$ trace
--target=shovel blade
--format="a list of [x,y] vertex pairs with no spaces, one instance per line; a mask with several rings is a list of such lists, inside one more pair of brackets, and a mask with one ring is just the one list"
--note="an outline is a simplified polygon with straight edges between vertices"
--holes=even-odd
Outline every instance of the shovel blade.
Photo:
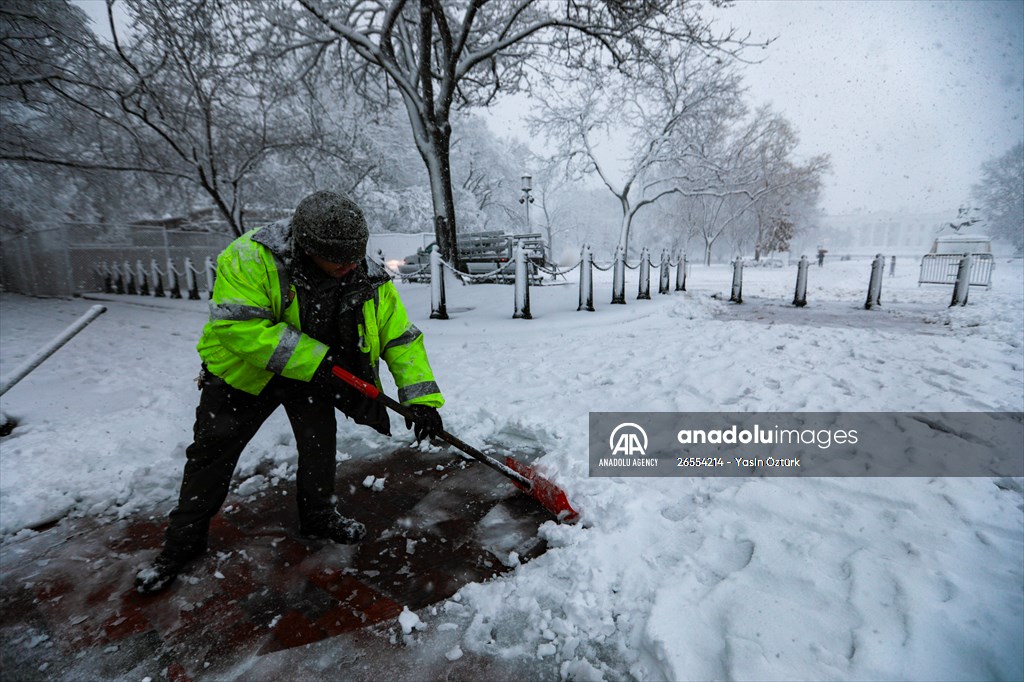
[[579,519],[579,514],[570,504],[564,491],[556,485],[539,474],[533,468],[519,462],[510,456],[506,456],[505,465],[530,480],[532,486],[528,489],[513,480],[513,484],[531,496],[556,517],[560,523],[576,523]]

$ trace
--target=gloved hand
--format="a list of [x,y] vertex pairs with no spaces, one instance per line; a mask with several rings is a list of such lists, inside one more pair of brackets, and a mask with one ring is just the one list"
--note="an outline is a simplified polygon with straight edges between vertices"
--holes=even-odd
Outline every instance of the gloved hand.
[[312,376],[310,382],[321,386],[334,387],[338,379],[332,374],[332,369],[336,364],[332,354],[327,354]]
[[333,374],[332,370],[336,363],[332,355],[328,354],[318,367],[311,378],[310,383],[326,393],[335,401],[337,408],[348,414],[345,406],[339,402],[344,395],[350,397],[354,394],[344,382]]
[[423,405],[414,404],[407,406],[412,414],[412,418],[406,417],[406,428],[414,428],[414,432],[417,442],[426,439],[430,439],[440,434],[443,429],[443,424],[441,416],[436,408]]

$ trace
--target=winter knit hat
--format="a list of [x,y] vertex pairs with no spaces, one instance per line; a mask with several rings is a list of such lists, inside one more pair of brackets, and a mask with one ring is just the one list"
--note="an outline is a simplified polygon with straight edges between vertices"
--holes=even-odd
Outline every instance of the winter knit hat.
[[299,203],[292,218],[292,228],[297,245],[305,251],[333,263],[354,263],[362,261],[365,257],[368,239],[368,229],[362,210],[351,199],[330,191],[319,191],[308,196]]

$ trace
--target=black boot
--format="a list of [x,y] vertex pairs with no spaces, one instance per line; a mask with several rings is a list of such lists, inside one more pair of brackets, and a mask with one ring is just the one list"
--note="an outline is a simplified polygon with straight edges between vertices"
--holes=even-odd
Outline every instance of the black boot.
[[136,590],[142,594],[151,594],[159,592],[168,587],[182,570],[191,562],[205,552],[205,547],[196,547],[185,549],[165,547],[149,566],[143,569],[136,575],[135,582]]
[[362,523],[343,516],[333,509],[316,514],[306,519],[302,524],[300,532],[305,537],[317,539],[327,539],[340,544],[353,544],[358,542],[366,535],[366,528]]

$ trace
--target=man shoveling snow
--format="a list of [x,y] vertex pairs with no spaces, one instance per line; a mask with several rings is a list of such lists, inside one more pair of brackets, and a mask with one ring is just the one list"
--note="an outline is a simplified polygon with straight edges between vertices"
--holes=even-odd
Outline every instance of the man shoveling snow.
[[362,211],[352,200],[330,192],[316,192],[301,201],[291,220],[251,231],[230,244],[219,257],[210,317],[197,347],[204,366],[199,381],[202,391],[176,508],[171,512],[162,552],[135,577],[139,593],[152,593],[165,589],[187,564],[207,551],[209,524],[224,502],[239,455],[266,419],[283,404],[295,435],[298,454],[296,481],[301,535],[346,544],[358,542],[367,531],[362,523],[339,515],[331,500],[335,491],[336,407],[356,422],[390,435],[390,421],[383,405],[362,395],[331,373],[336,364],[365,381],[379,386],[378,363],[383,357],[397,384],[400,402],[410,408],[406,426],[414,428],[417,439],[434,437],[444,429],[438,409],[444,401],[427,360],[422,334],[409,320],[397,291],[384,269],[365,256],[368,231]]

